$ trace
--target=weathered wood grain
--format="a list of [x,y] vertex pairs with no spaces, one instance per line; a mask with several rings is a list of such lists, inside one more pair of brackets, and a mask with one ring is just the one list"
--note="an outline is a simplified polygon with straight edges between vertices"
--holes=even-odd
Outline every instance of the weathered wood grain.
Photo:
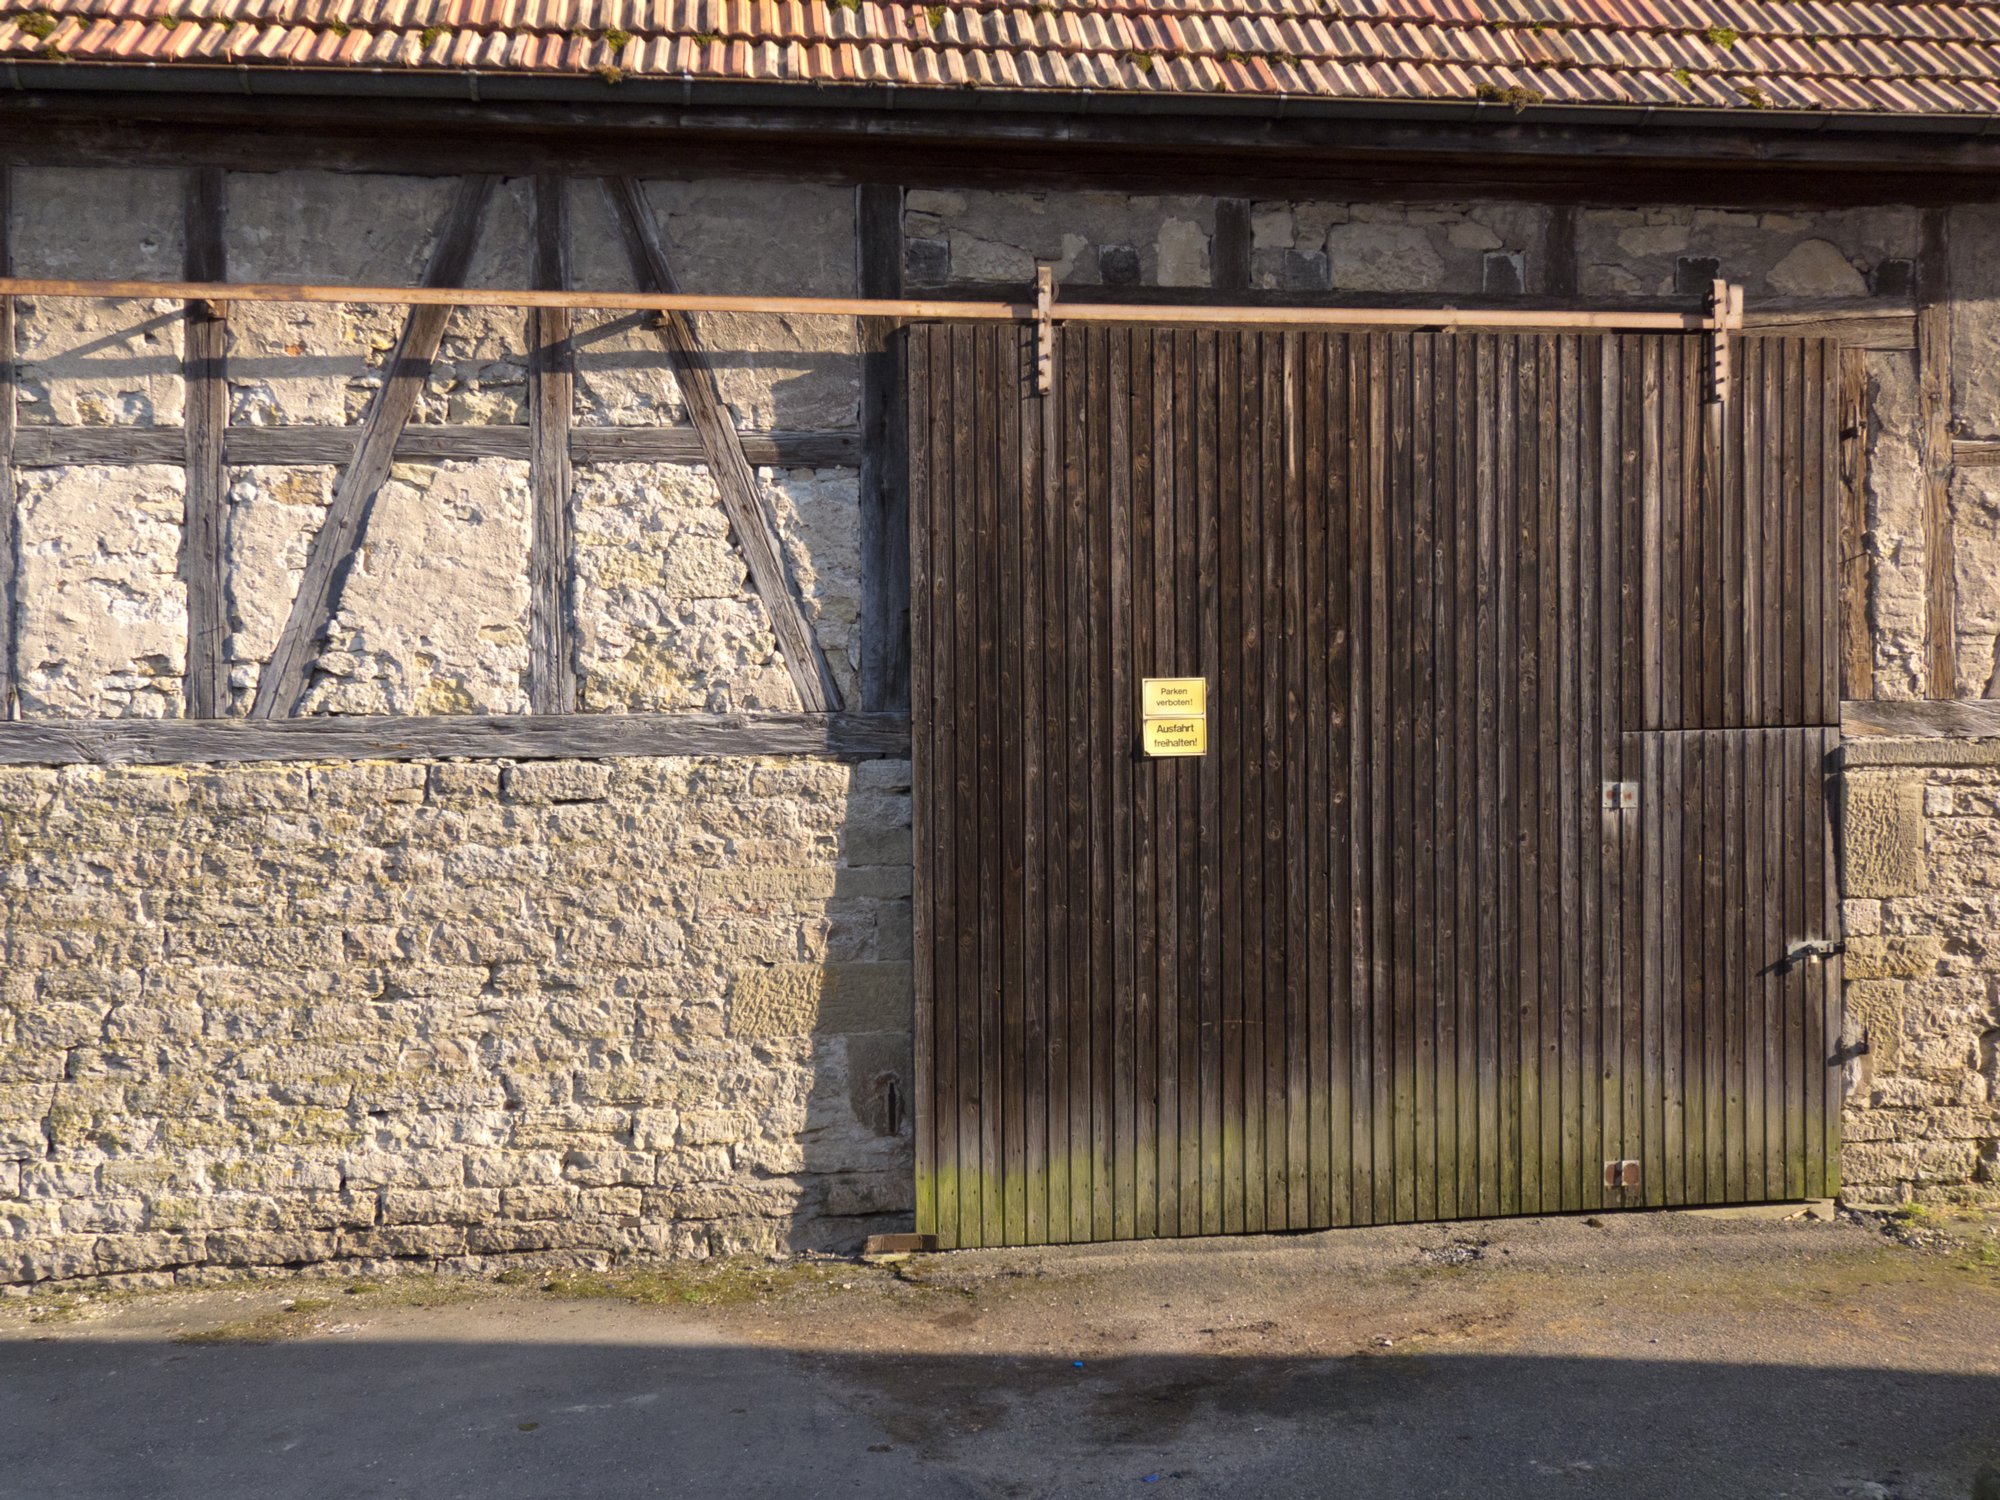
[[[226,365],[229,314],[226,304],[189,303],[183,311],[183,380],[185,393],[184,516],[180,570],[186,593],[188,627],[184,687],[184,712],[191,718],[211,718],[222,712],[226,699],[223,645],[227,629],[224,578],[223,532],[227,490],[224,443],[228,412]],[[200,168],[186,173],[183,205],[185,274],[193,281],[226,281],[224,177],[218,169]]]
[[[11,296],[0,296],[0,722],[18,717],[15,591],[18,573],[18,518],[15,474],[17,433],[16,378],[16,304]],[[0,275],[11,274],[10,225],[11,221],[12,167],[0,163]]]
[[[296,596],[278,640],[261,673],[251,712],[253,717],[267,719],[292,714],[305,688],[311,648],[327,620],[339,579],[360,543],[375,494],[388,476],[399,438],[425,382],[452,311],[448,306],[423,306],[412,308],[325,517],[311,545]],[[425,286],[450,287],[461,284],[471,261],[481,217],[496,180],[483,176],[464,179],[453,198],[423,278]]]
[[[782,546],[733,422],[721,400],[710,362],[689,315],[666,311],[656,325],[672,362],[677,384],[717,482],[720,498],[748,567],[751,579],[766,609],[802,707],[811,713],[839,709],[841,696],[784,561]],[[653,213],[636,178],[619,178],[606,180],[635,274],[649,290],[671,294],[678,289]]]
[[270,761],[404,760],[441,758],[584,759],[630,756],[733,756],[796,755],[859,759],[906,756],[910,751],[908,722],[894,716],[768,714],[734,715],[678,714],[389,717],[385,716],[191,720],[33,720],[0,724],[0,765],[111,765],[234,764]]
[[[528,567],[530,599],[528,697],[534,713],[572,713],[576,705],[576,679],[569,621],[573,566],[570,519],[572,478],[570,436],[574,389],[574,347],[571,341],[571,312],[560,308],[536,308],[529,315],[528,399],[531,524]],[[538,289],[565,290],[569,279],[569,225],[566,180],[545,174],[534,181],[534,281]]]
[[[859,326],[862,342],[859,530],[861,579],[861,706],[868,711],[907,711],[910,691],[910,561],[907,461],[904,439],[905,337],[882,320],[866,320]],[[903,189],[895,184],[867,184],[857,188],[855,202],[857,291],[867,298],[900,298],[904,290]]]
[[[183,427],[138,428],[39,427],[17,431],[15,456],[16,468],[175,463],[184,459],[187,438]],[[225,433],[225,458],[230,465],[344,464],[353,454],[358,428],[304,426],[231,426]],[[569,443],[572,463],[705,463],[708,455],[692,427],[572,428]],[[525,426],[467,426],[412,424],[405,427],[394,450],[396,460],[528,459],[531,452],[531,429]],[[743,451],[753,464],[786,467],[853,467],[859,464],[862,444],[857,431],[742,433]]]

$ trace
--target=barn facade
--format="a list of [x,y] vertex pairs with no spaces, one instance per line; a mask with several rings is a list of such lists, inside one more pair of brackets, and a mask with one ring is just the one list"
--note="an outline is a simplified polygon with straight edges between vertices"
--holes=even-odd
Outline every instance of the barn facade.
[[1766,6],[1704,26],[1583,3],[1446,17],[1387,3],[1345,20],[1290,7],[581,5],[528,12],[74,2],[0,12],[0,786],[6,962],[0,1009],[0,1282],[203,1276],[298,1264],[693,1255],[829,1247],[912,1227],[946,1245],[1104,1239],[1573,1210],[1803,1199],[1992,1201],[2000,1170],[2000,181],[1983,128],[2000,98],[1992,6]]

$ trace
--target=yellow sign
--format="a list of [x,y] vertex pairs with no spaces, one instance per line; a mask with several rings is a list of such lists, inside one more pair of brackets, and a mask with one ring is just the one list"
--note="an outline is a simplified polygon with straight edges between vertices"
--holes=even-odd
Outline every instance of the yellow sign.
[[1206,678],[1191,678],[1147,678],[1142,681],[1142,716],[1146,718],[1167,717],[1201,717],[1205,715],[1206,697]]
[[1147,718],[1142,723],[1142,744],[1145,752],[1152,757],[1190,757],[1206,755],[1206,718]]

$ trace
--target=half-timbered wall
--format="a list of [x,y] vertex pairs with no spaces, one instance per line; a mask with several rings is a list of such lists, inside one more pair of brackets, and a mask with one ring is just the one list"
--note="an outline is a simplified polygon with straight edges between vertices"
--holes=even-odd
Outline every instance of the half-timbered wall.
[[[690,323],[750,482],[728,493],[657,328],[640,314],[573,314],[567,343],[520,312],[454,313],[378,467],[356,546],[322,559],[323,612],[297,610],[301,582],[409,325],[402,308],[103,303],[0,298],[16,379],[0,410],[1,760],[0,803],[8,964],[0,1011],[0,1280],[535,1249],[575,1257],[845,1241],[909,1213],[909,791],[894,716],[906,707],[898,349],[883,329],[796,319],[699,316]],[[1848,1002],[1845,1190],[1866,1199],[1992,1191],[2000,1173],[2000,886],[1988,719],[2000,625],[1999,211],[1983,208],[1754,212],[1688,206],[1447,203],[810,184],[660,178],[640,185],[652,246],[688,290],[838,294],[1022,289],[1037,260],[1109,295],[1241,301],[1661,298],[1735,279],[1766,327],[1845,343],[1850,507],[1842,528],[1844,697],[1907,703],[1957,738],[1875,738],[1844,779]],[[22,275],[414,282],[428,273],[462,183],[386,173],[61,168],[16,156],[0,180],[0,265]],[[599,179],[493,181],[462,274],[481,284],[651,285],[618,195]],[[252,715],[288,624],[300,721]],[[796,712],[831,689],[844,711],[889,712],[887,727]],[[553,210],[569,220],[566,259],[539,237]]]

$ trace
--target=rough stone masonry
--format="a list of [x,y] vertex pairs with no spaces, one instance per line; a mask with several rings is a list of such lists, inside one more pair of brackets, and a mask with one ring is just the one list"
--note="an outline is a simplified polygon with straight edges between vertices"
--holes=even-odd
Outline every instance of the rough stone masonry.
[[[189,1278],[312,1262],[457,1264],[522,1253],[582,1260],[840,1245],[907,1220],[911,1189],[909,765],[889,761],[624,759],[1,770],[0,1285],[78,1277]],[[2000,742],[1903,741],[1848,745],[1843,820],[1849,1098],[1843,1173],[1854,1198],[2000,1197]],[[528,508],[521,461],[399,462],[316,647],[305,713],[515,713],[525,704]],[[571,499],[573,648],[585,713],[796,707],[783,659],[701,465],[579,464]],[[176,716],[188,649],[178,464],[22,466],[15,587],[23,718]],[[1573,282],[1588,294],[1662,294],[1726,273],[1757,298],[1908,296],[1919,221],[1909,208],[1800,214],[1614,204],[1577,214]],[[1046,259],[1073,285],[1212,285],[1217,206],[1207,197],[913,190],[904,217],[910,286],[1025,280]],[[1256,288],[1448,295],[1546,289],[1550,210],[1530,204],[1252,203],[1250,278]],[[239,279],[408,283],[420,274],[451,185],[425,178],[278,170],[226,178],[228,272]],[[184,417],[178,303],[21,301],[16,408],[23,431],[174,426]],[[690,291],[854,293],[852,195],[830,187],[698,180],[646,186],[665,244]],[[401,316],[391,307],[244,307],[230,320],[229,421],[268,427],[356,422],[380,384]],[[180,175],[152,170],[17,170],[8,235],[19,274],[174,277],[183,265]],[[1871,349],[1867,534],[1877,695],[1923,692],[1923,531],[1913,355]],[[232,468],[225,540],[229,712],[246,711],[334,489],[331,466]],[[700,319],[728,409],[746,430],[851,431],[859,418],[859,346],[851,323],[733,316]],[[850,700],[860,666],[857,471],[830,466],[757,475],[810,620]],[[1959,435],[2000,439],[2000,216],[1971,208],[1951,213]],[[516,313],[458,314],[415,414],[418,424],[519,425],[526,396],[526,333]],[[577,426],[662,425],[685,412],[642,317],[580,316]],[[1991,695],[2000,632],[2000,513],[1983,470],[1963,470],[1955,487],[1962,696]],[[576,285],[630,287],[605,196],[587,180],[570,184]],[[496,192],[473,265],[477,285],[528,284],[525,184]]]

